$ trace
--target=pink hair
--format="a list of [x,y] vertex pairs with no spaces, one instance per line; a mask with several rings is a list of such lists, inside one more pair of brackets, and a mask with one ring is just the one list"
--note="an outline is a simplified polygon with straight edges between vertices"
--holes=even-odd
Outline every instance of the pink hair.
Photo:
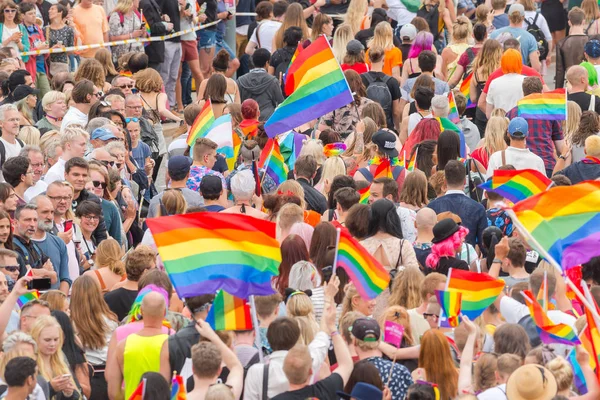
[[289,234],[296,234],[302,238],[308,250],[310,247],[314,230],[312,226],[306,223],[302,222],[303,223],[297,223],[293,224],[290,230]]
[[456,253],[461,247],[464,239],[467,235],[469,231],[466,227],[459,226],[459,230],[453,234],[453,235],[439,243],[433,244],[431,248],[431,254],[426,258],[426,263],[429,268],[436,269],[439,262],[442,257],[455,257]]
[[422,31],[417,34],[413,43],[409,51],[408,58],[418,58],[419,54],[425,50],[432,50],[433,41],[434,37],[430,32]]

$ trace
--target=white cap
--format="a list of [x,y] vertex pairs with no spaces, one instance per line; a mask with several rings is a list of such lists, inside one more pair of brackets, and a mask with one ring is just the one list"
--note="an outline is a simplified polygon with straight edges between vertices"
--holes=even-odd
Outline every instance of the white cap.
[[403,40],[407,40],[411,41],[415,39],[417,32],[416,27],[412,24],[408,23],[410,24],[407,24],[403,25],[400,31],[400,36]]
[[515,3],[511,5],[508,12],[508,15],[512,15],[515,12],[519,12],[522,17],[526,16],[525,15],[525,10],[523,5],[518,3]]

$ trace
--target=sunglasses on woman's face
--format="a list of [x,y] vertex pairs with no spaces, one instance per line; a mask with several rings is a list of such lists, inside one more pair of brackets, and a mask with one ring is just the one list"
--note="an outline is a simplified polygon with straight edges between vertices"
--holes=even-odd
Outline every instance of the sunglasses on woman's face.
[[3,266],[5,267],[0,267],[0,268],[4,268],[6,271],[11,272],[15,272],[19,271],[20,267],[18,266]]
[[107,188],[105,187],[107,186],[105,182],[95,181],[96,180],[92,181],[94,187],[96,188],[101,187],[103,189]]

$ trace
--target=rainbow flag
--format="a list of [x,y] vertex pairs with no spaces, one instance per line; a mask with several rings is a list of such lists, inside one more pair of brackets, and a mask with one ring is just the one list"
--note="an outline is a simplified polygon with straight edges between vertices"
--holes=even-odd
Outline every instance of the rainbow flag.
[[250,295],[272,295],[271,278],[277,275],[281,257],[280,246],[275,234],[276,228],[274,223],[244,215],[213,213],[195,213],[147,219],[147,224],[151,232],[167,272],[180,298],[190,297],[215,292],[222,289],[237,297],[246,298]]
[[287,165],[289,170],[293,170],[295,165],[296,160],[299,156],[305,140],[307,139],[307,136],[293,131],[291,131],[285,134],[278,136],[279,143],[281,152]]
[[[141,15],[141,21],[143,25],[146,32],[148,38],[152,37],[151,30],[150,26],[145,17],[142,12]],[[152,43],[150,42],[145,42],[143,43],[144,47],[150,46],[149,45]]]
[[448,119],[455,124],[458,124],[460,121],[460,117],[457,109],[455,100],[454,95],[452,91],[451,90],[448,94],[449,108],[449,112]]
[[471,100],[470,95],[470,83],[473,76],[473,72],[472,72],[465,78],[464,78],[460,86],[460,90],[463,95],[467,98],[467,103],[466,107],[467,109],[476,107],[476,103],[475,105]]
[[374,174],[373,175],[373,179],[376,179],[385,177],[393,179],[391,164],[390,160],[387,158],[383,158],[377,167]]
[[496,279],[485,273],[478,273],[467,271],[454,269],[450,269],[448,276],[448,282],[447,291],[459,292],[462,294],[461,307],[462,314],[473,320],[483,313],[484,310],[492,304],[501,293],[505,285],[504,281],[500,279]]
[[207,99],[203,107],[198,115],[195,119],[190,129],[187,141],[187,146],[193,146],[197,138],[204,137],[208,132],[215,121],[214,113],[213,112],[210,99]]
[[288,172],[288,168],[285,162],[280,150],[279,143],[274,139],[271,151],[269,155],[264,164],[265,172],[267,174],[272,178],[277,185],[281,184],[283,181],[287,180]]
[[128,400],[143,400],[145,395],[146,389],[146,379],[143,379],[140,383],[136,389],[131,395]]
[[[600,321],[598,321],[587,307],[584,307],[587,323],[587,324],[580,336],[582,344],[590,356],[590,366],[595,372],[597,378],[600,378]],[[597,312],[600,312],[598,306],[590,292],[586,282],[582,280],[581,285],[584,296],[589,303],[594,307]]]
[[243,134],[244,138],[249,139],[253,139],[257,134],[257,133],[259,122],[258,120],[242,120],[239,126],[240,129]]
[[363,299],[373,299],[383,292],[389,286],[390,276],[386,269],[360,244],[354,239],[346,229],[336,222],[334,225],[340,229],[340,237],[337,246],[337,266],[343,268],[349,276]]
[[249,330],[253,329],[250,307],[246,300],[233,296],[221,289],[217,295],[206,318],[206,322],[209,323],[214,330],[231,330],[236,331]]
[[442,117],[434,117],[440,125],[441,131],[450,130],[455,132],[458,134],[460,141],[460,157],[467,157],[466,142],[462,130],[453,122],[450,119]]
[[21,309],[24,305],[30,301],[34,300],[39,299],[39,292],[38,290],[34,290],[18,297],[17,302],[18,307]]
[[[237,153],[235,153],[235,146],[234,141],[237,141],[238,152],[241,145],[241,141],[238,135],[234,132],[232,124],[232,119],[230,114],[225,114],[213,121],[209,129],[201,133],[197,138],[204,137],[211,140],[217,144],[217,152],[225,157],[229,170],[232,170],[236,160],[237,160]],[[192,149],[195,143],[195,139],[191,145]]]
[[407,171],[409,172],[413,172],[416,167],[416,159],[418,151],[418,147],[416,147],[415,151],[414,151],[412,156],[408,162],[406,166]]
[[362,204],[368,204],[368,202],[370,195],[370,186],[365,187],[365,188],[358,190],[360,197],[359,203]]
[[171,392],[170,400],[187,400],[187,394],[182,375],[174,375],[172,379]]
[[[282,82],[286,82],[289,69],[299,54],[303,49],[302,43],[300,42],[299,41],[296,49],[288,65],[288,67],[283,75],[282,80]],[[285,93],[284,94],[286,97],[290,94]]]
[[265,124],[267,135],[271,138],[288,131],[346,105],[354,101],[351,91],[343,73],[333,54],[332,50],[326,37],[322,35],[306,48],[300,52],[288,70],[286,78],[285,91],[289,96],[277,108]]
[[530,169],[522,170],[494,170],[492,179],[480,184],[479,187],[487,191],[492,191],[497,194],[502,196],[512,202],[516,203],[537,194],[545,191],[550,185],[552,181],[539,171]]
[[524,97],[517,102],[518,116],[528,119],[539,120],[551,120],[562,121],[566,120],[567,106],[567,99],[565,89],[557,89],[553,91],[542,93],[535,93]]
[[588,392],[586,383],[585,382],[585,378],[581,369],[579,363],[576,358],[576,349],[572,348],[567,358],[567,360],[571,365],[573,372],[573,382],[579,394],[583,395]]
[[586,181],[575,185],[554,187],[517,203],[508,211],[513,220],[518,222],[530,235],[534,240],[530,240],[531,244],[543,254],[546,258],[551,257],[565,269],[573,267],[587,262],[593,257],[600,255],[600,189],[600,181]]
[[336,143],[331,143],[324,146],[324,154],[327,158],[335,156],[341,156],[341,154],[345,151],[346,151],[347,146],[343,143],[340,142]]
[[541,341],[546,344],[557,343],[568,345],[573,345],[580,344],[580,341],[573,329],[567,325],[562,323],[556,324],[551,321],[542,307],[534,298],[532,293],[526,289],[523,293],[523,297],[529,309],[530,314],[536,325]]
[[232,135],[233,153],[232,157],[228,157],[226,160],[228,167],[229,171],[233,171],[235,167],[235,163],[236,163],[238,159],[242,141],[241,139],[235,131],[232,131]]
[[[441,327],[457,327],[460,322],[460,318],[462,294],[461,292],[449,291],[436,290],[435,294],[442,311],[443,311],[444,317],[440,316],[439,322]],[[441,325],[445,322],[447,326]]]

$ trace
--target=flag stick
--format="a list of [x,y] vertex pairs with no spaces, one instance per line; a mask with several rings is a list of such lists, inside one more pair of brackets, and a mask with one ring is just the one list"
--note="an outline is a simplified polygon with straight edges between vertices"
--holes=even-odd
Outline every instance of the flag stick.
[[397,352],[394,352],[394,356],[392,360],[392,365],[390,369],[386,383],[386,385],[385,386],[389,387],[389,385],[391,378],[393,370],[395,366]]
[[338,254],[340,237],[341,232],[341,228],[337,227],[339,228],[336,228],[336,237],[335,254],[333,264],[332,273],[332,277],[335,276],[337,267]]
[[547,277],[547,270],[545,270],[544,273],[544,282],[543,280],[544,287],[543,298],[544,304],[543,308],[544,312],[547,312],[548,310],[548,300],[549,302],[548,296]]
[[262,364],[263,358],[262,345],[260,337],[260,329],[256,310],[255,299],[254,295],[249,295],[249,299],[251,307],[251,317],[255,332],[255,346],[257,347],[260,361]]

